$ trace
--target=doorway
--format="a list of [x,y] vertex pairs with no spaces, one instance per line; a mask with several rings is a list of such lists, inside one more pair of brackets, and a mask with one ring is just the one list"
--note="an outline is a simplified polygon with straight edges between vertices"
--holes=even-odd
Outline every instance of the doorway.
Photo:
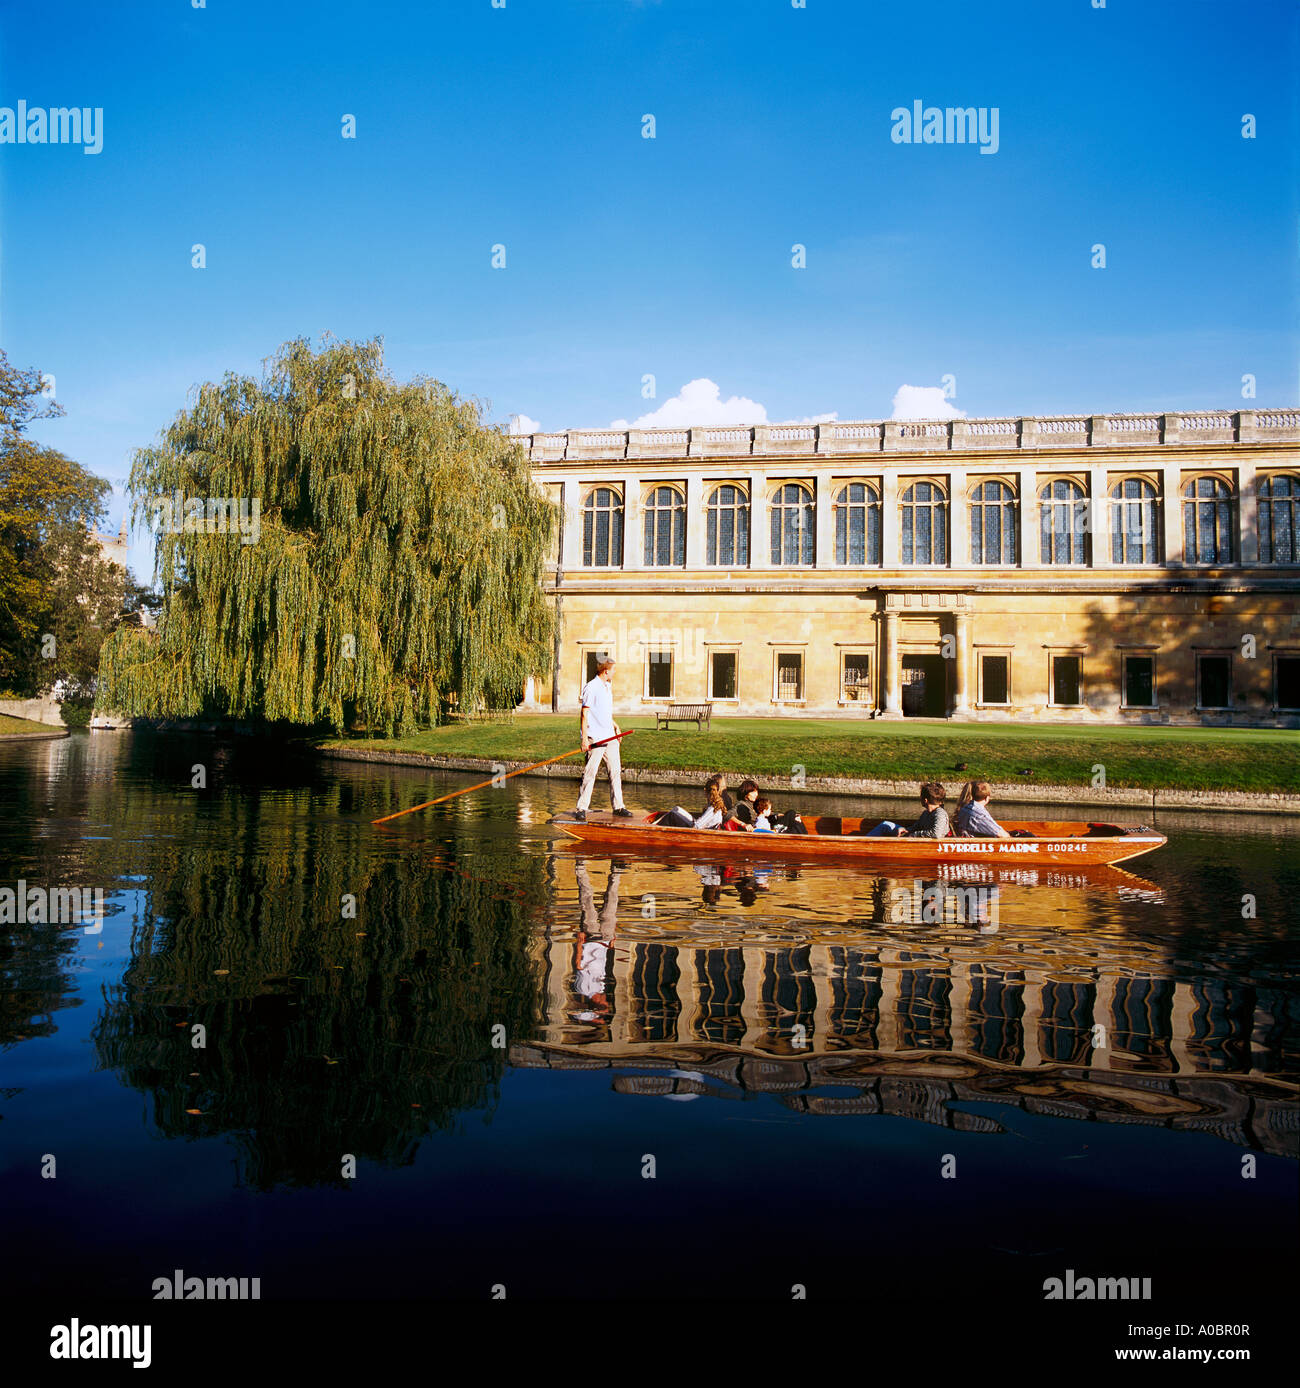
[[902,711],[905,717],[944,718],[947,713],[947,663],[941,655],[902,655],[901,660]]

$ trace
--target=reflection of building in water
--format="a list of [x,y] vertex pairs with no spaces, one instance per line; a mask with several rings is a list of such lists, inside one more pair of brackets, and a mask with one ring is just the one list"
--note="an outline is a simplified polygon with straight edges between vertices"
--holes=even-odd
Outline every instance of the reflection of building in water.
[[[717,920],[662,928],[654,938],[633,938],[639,919],[625,918],[605,994],[618,1002],[603,1016],[598,1035],[571,1020],[583,1004],[571,936],[534,937],[537,962],[545,985],[541,1048],[522,1048],[514,1062],[564,1064],[556,1047],[581,1048],[582,1063],[623,1064],[657,1058],[692,1071],[703,1067],[680,1052],[713,1056],[728,1085],[795,1092],[827,1084],[851,1084],[862,1091],[846,1100],[807,1095],[809,1112],[864,1111],[910,1094],[924,1112],[958,1095],[951,1079],[984,1077],[966,1098],[1010,1097],[1044,1113],[1164,1123],[1172,1118],[1269,1151],[1293,1145],[1296,1110],[1274,1077],[1293,1072],[1294,1002],[1282,989],[1213,978],[1190,980],[1155,975],[1151,953],[1119,936],[1075,950],[1064,935],[1057,950],[1015,948],[994,959],[975,917],[969,941],[930,938],[912,949],[867,924],[794,943],[717,942]],[[869,896],[887,908],[900,883],[876,883]],[[907,1082],[877,1078],[884,1068],[911,1074]],[[864,1075],[876,1086],[869,1095],[861,1089]],[[1044,899],[1045,915],[1060,903]]]

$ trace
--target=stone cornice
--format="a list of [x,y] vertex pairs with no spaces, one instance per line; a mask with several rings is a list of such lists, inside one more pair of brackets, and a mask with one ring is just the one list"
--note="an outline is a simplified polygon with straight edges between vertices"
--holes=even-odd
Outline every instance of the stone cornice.
[[533,464],[634,461],[659,462],[708,459],[726,463],[761,457],[768,462],[814,460],[819,467],[876,455],[899,463],[910,456],[961,455],[991,463],[999,456],[1059,456],[1082,450],[1090,455],[1103,451],[1196,452],[1223,446],[1300,444],[1300,409],[1180,412],[984,419],[839,421],[809,425],[785,424],[641,430],[570,430],[560,433],[515,436]]

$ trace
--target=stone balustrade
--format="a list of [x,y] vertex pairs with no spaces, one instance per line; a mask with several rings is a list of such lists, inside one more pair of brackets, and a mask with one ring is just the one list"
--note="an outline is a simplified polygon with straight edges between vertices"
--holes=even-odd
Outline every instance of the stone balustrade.
[[1150,414],[933,420],[834,421],[816,424],[764,424],[749,426],[707,426],[675,429],[581,430],[516,436],[533,463],[597,460],[767,456],[896,454],[1061,449],[1300,441],[1300,409],[1180,412]]

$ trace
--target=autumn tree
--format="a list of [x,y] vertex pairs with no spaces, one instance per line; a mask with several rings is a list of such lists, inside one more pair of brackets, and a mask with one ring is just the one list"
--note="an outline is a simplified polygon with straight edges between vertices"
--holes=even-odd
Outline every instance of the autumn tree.
[[[523,451],[500,430],[485,425],[480,407],[430,378],[399,382],[385,370],[381,342],[311,344],[298,339],[269,360],[261,381],[233,374],[198,387],[156,445],[136,452],[129,485],[137,519],[157,529],[156,574],[164,600],[156,632],[121,631],[104,647],[101,703],[128,713],[160,717],[213,716],[342,728],[354,722],[389,733],[438,720],[449,699],[463,708],[514,706],[529,676],[549,670],[553,618],[541,595],[541,567],[555,509],[532,483]],[[244,533],[221,517],[243,515]]]
[[61,695],[74,701],[91,699],[104,637],[125,617],[127,602],[139,602],[140,589],[125,570],[102,559],[92,529],[102,520],[109,484],[57,450],[37,444],[27,433],[33,421],[60,416],[63,408],[45,396],[39,371],[16,369],[0,351],[0,688],[28,697],[58,687]]

